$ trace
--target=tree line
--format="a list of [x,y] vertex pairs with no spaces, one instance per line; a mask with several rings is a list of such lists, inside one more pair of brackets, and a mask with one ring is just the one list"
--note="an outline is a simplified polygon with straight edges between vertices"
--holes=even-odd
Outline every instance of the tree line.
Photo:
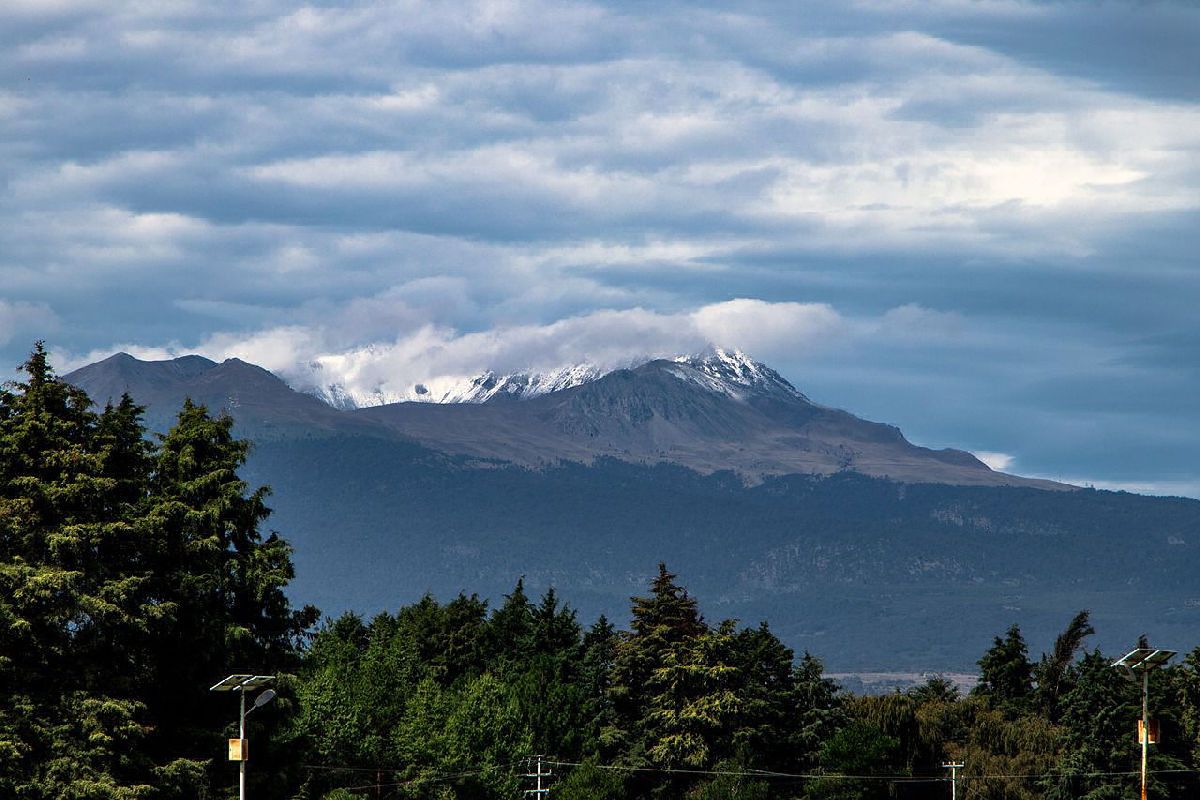
[[[237,700],[206,689],[230,672],[274,673],[280,698],[251,716],[250,794],[257,798],[420,798],[500,800],[532,787],[529,756],[542,753],[551,797],[569,800],[948,797],[944,761],[962,761],[958,797],[1104,800],[1134,796],[1139,693],[1105,655],[1085,645],[1093,630],[1085,611],[1071,619],[1048,653],[1033,659],[1017,625],[997,637],[979,662],[981,680],[966,696],[943,678],[884,696],[858,696],[840,690],[811,653],[795,654],[763,623],[709,622],[677,576],[661,563],[644,594],[632,598],[627,628],[602,618],[586,626],[552,589],[530,598],[522,580],[495,606],[472,594],[441,601],[431,596],[368,620],[350,613],[319,623],[315,608],[292,608],[284,591],[293,574],[289,545],[266,527],[267,489],[250,487],[238,477],[249,446],[232,435],[232,420],[186,402],[168,433],[149,439],[131,397],[97,411],[85,394],[55,377],[40,344],[23,366],[25,378],[0,392],[0,796],[30,800],[166,800],[236,796],[236,771],[224,758],[224,738],[236,735]],[[1162,738],[1151,759],[1153,797],[1194,797],[1200,784],[1200,655],[1200,647],[1153,675],[1151,695]]]

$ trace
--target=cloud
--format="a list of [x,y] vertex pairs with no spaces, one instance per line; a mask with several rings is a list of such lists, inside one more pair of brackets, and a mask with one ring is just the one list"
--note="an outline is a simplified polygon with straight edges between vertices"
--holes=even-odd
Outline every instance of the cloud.
[[1008,471],[1012,467],[1016,460],[1014,456],[1006,453],[983,451],[977,451],[973,454],[986,464],[991,469],[1002,472]]
[[[474,376],[485,372],[544,371],[584,362],[610,369],[649,359],[697,352],[710,345],[740,348],[765,358],[784,352],[792,356],[830,347],[853,331],[847,321],[828,305],[738,299],[674,313],[662,313],[640,308],[596,311],[539,325],[510,325],[470,333],[422,322],[421,317],[398,303],[404,292],[384,298],[352,302],[325,323],[309,326],[286,325],[248,333],[221,332],[189,347],[175,343],[156,348],[137,348],[140,354],[163,358],[193,352],[219,360],[236,356],[276,372],[303,390],[317,385],[340,384],[359,393],[403,394],[412,385]],[[355,325],[360,332],[379,331],[381,323],[370,315],[379,313],[384,323],[405,329],[392,339],[367,341],[346,347],[346,325]],[[80,355],[58,354],[59,367],[68,370],[121,350],[121,346]],[[457,289],[432,282],[408,288],[408,295]]]
[[831,307],[825,304],[788,302],[776,303],[753,299],[736,299],[702,307],[689,315],[692,324],[707,341],[720,346],[733,346],[768,359],[786,352],[793,357],[813,349],[826,347],[846,335],[848,327],[845,320]]
[[4,300],[0,297],[0,345],[6,344],[20,336],[42,336],[57,329],[59,320],[51,308],[43,304]]

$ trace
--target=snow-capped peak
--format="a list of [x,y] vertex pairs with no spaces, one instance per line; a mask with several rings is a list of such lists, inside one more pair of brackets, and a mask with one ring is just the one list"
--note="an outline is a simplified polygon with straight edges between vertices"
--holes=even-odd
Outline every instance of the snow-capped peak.
[[497,375],[490,371],[471,379],[469,383],[456,385],[436,396],[424,398],[426,402],[451,403],[481,403],[498,400],[525,400],[552,392],[574,387],[601,377],[606,372],[595,366],[584,363],[560,368],[546,372],[524,372],[502,375]]
[[442,376],[415,383],[401,389],[379,386],[367,391],[357,390],[338,383],[328,384],[312,390],[313,394],[336,408],[347,409],[403,402],[416,402],[445,404],[480,403],[510,400],[524,400],[587,383],[607,373],[594,365],[583,363],[542,372],[528,371],[500,375],[490,370],[474,377]]
[[[505,374],[488,371],[472,377],[443,376],[401,387],[380,385],[366,390],[350,387],[340,383],[329,383],[309,391],[335,408],[346,409],[403,402],[419,402],[445,404],[482,403],[529,399],[589,383],[613,371],[590,363],[580,363],[546,371],[530,370]],[[784,395],[805,400],[804,396],[776,372],[736,349],[727,349],[713,346],[701,353],[678,356],[665,361],[665,367],[673,376],[714,392],[739,399],[758,394]],[[633,360],[624,366],[634,369],[657,359],[645,358]]]
[[672,373],[681,379],[697,383],[712,391],[741,399],[753,394],[780,394],[808,401],[809,400],[785,379],[772,369],[736,349],[730,350],[714,346],[703,353],[676,357],[673,361],[680,366]]

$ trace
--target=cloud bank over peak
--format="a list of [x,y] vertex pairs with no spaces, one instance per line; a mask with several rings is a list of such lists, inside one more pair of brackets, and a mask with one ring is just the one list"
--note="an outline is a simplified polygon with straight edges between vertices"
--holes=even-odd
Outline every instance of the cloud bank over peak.
[[[863,322],[848,320],[826,304],[737,299],[670,314],[644,309],[600,310],[539,325],[514,325],[467,332],[432,324],[419,324],[392,337],[344,347],[346,329],[339,323],[358,312],[362,304],[356,303],[330,325],[280,326],[244,334],[222,332],[193,345],[173,344],[155,348],[118,346],[77,356],[56,353],[61,369],[72,369],[123,349],[140,358],[169,358],[192,352],[217,360],[236,357],[270,369],[304,392],[335,385],[355,397],[410,398],[416,385],[435,386],[459,382],[490,371],[499,374],[522,372],[546,373],[583,363],[605,371],[652,359],[699,352],[713,345],[742,349],[764,360],[796,359],[831,347],[863,331]],[[369,320],[367,330],[378,327]]]

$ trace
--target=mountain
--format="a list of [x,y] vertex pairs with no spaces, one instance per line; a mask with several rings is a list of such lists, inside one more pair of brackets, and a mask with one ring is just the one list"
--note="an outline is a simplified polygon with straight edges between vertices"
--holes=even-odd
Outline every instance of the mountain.
[[651,361],[631,369],[619,369],[566,389],[534,395],[519,403],[486,402],[463,405],[402,403],[366,408],[355,413],[438,451],[537,467],[564,461],[588,462],[603,457],[648,464],[666,462],[708,473],[731,469],[751,480],[779,474],[831,474],[846,470],[905,481],[979,485],[1018,485],[1065,489],[1062,485],[995,472],[966,451],[933,450],[913,445],[893,426],[866,421],[846,412],[815,404],[770,368],[739,354],[718,350],[707,356]]
[[564,367],[546,372],[522,372],[499,375],[491,371],[469,378],[444,378],[414,384],[400,391],[379,386],[370,391],[349,389],[342,383],[324,384],[313,389],[309,392],[336,409],[349,410],[405,402],[449,404],[470,404],[506,400],[523,400],[583,384],[602,376],[604,371],[590,363]]
[[189,357],[157,363],[118,355],[65,376],[101,403],[126,391],[148,406],[151,426],[162,431],[186,396],[233,414],[239,433],[256,441],[244,477],[274,487],[272,523],[296,546],[295,600],[319,604],[330,615],[349,607],[367,613],[414,600],[427,590],[445,598],[463,590],[499,600],[522,574],[531,592],[555,585],[588,619],[601,612],[620,620],[661,559],[678,572],[712,618],[768,619],[790,645],[819,654],[832,669],[970,670],[993,636],[1019,621],[1032,647],[1051,647],[1054,635],[1079,608],[1091,608],[1100,646],[1117,651],[1143,631],[1165,645],[1189,646],[1200,638],[1200,502],[1075,488],[993,472],[967,452],[915,447],[897,429],[815,403],[771,369],[735,352],[715,351],[593,374],[556,391],[492,391],[497,386],[523,384],[499,377],[465,402],[410,402],[340,411],[251,364]]
[[[389,384],[382,383],[366,391],[337,382],[317,386],[307,391],[335,408],[346,410],[409,402],[444,404],[473,404],[511,400],[526,400],[592,382],[614,371],[586,362],[544,371],[526,371],[504,374],[488,371],[469,378],[443,377],[413,384],[398,390]],[[692,380],[710,390],[741,398],[748,393],[774,391],[803,398],[799,392],[773,370],[756,362],[738,350],[728,350],[713,346],[703,353],[676,357],[674,361],[684,367],[678,374],[681,379]],[[631,360],[630,369],[645,364],[655,359],[645,358]],[[313,365],[314,377],[320,365]],[[320,383],[315,377],[311,382]]]
[[126,392],[147,408],[146,421],[152,431],[165,431],[171,424],[184,399],[188,398],[215,411],[225,410],[233,415],[244,432],[259,437],[302,432],[360,429],[360,425],[314,397],[295,391],[271,372],[236,358],[228,359],[220,363],[195,355],[160,361],[143,361],[124,353],[120,353],[68,373],[64,379],[85,390],[96,403],[116,402]]
[[739,352],[714,348],[705,354],[649,361],[633,368],[604,371],[586,364],[546,373],[487,374],[449,388],[441,387],[435,399],[358,407],[358,402],[332,396],[327,402],[294,390],[272,373],[234,358],[218,363],[196,356],[147,363],[121,353],[65,376],[102,403],[129,391],[149,408],[148,420],[154,429],[165,428],[184,397],[233,414],[244,434],[260,438],[306,432],[369,434],[415,441],[440,452],[531,467],[608,457],[645,464],[668,462],[707,473],[732,469],[750,481],[781,474],[830,474],[847,470],[905,481],[981,485],[1018,485],[1065,489],[1062,485],[995,472],[966,451],[932,450],[910,444],[896,427],[863,420],[846,412],[815,404],[775,371]]
[[465,590],[500,602],[520,576],[534,595],[553,585],[588,621],[603,612],[612,620],[627,620],[631,595],[641,595],[660,560],[680,575],[710,619],[736,618],[751,626],[764,619],[790,646],[816,654],[834,671],[974,671],[976,660],[1011,623],[1019,622],[1034,653],[1047,648],[1077,610],[1089,608],[1098,633],[1091,645],[1122,652],[1144,631],[1154,641],[1183,651],[1200,640],[1200,502],[1090,490],[1068,492],[1016,487],[907,484],[855,474],[770,476],[751,486],[728,472],[707,475],[666,463],[646,465],[604,458],[589,464],[570,462],[534,470],[449,456],[413,444],[367,437],[260,442],[244,474],[248,482],[273,486],[271,525],[284,532],[297,550],[293,595],[333,614],[348,607],[366,613],[416,600],[426,591],[445,599]]

